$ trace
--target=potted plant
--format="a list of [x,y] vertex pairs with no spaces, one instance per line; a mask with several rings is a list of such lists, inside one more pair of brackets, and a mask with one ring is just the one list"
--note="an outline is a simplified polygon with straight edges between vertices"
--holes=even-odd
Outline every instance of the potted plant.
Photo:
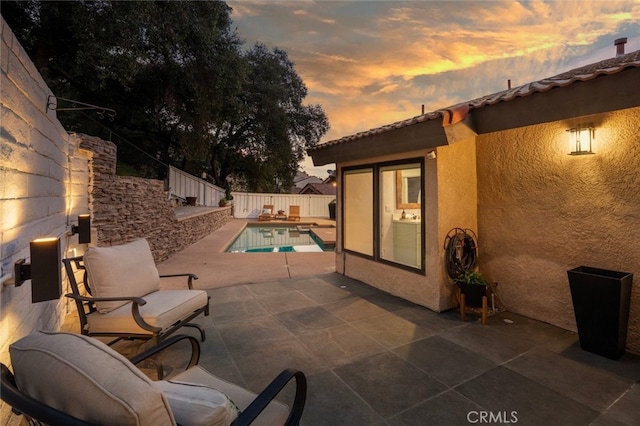
[[227,199],[225,198],[221,198],[219,202],[219,206],[221,207],[225,207],[227,204]]
[[231,193],[231,187],[228,185],[225,189],[225,195],[224,199],[226,200],[226,204],[233,204],[232,201],[234,198],[232,194]]
[[487,290],[487,283],[482,274],[476,271],[466,271],[453,280],[458,286],[460,288],[461,294],[465,295],[465,305],[472,307],[482,307],[482,300],[483,296],[486,296]]

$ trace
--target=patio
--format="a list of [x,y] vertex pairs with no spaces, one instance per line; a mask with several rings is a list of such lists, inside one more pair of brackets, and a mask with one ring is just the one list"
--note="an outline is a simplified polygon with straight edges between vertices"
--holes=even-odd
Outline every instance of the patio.
[[[527,425],[603,425],[636,424],[640,414],[640,357],[628,354],[617,362],[580,350],[575,333],[507,312],[491,317],[487,326],[482,326],[472,315],[466,323],[461,322],[457,310],[438,314],[331,271],[334,253],[221,253],[219,249],[233,238],[241,221],[232,222],[158,266],[162,272],[193,271],[201,276],[196,285],[207,290],[211,298],[211,315],[198,320],[208,330],[200,364],[215,374],[258,392],[284,367],[299,368],[308,375],[309,393],[302,424],[307,425],[464,425],[474,423],[515,423]],[[70,315],[65,329],[78,332],[74,316]],[[174,354],[165,361],[170,372]],[[118,349],[124,352],[132,349],[123,344]]]

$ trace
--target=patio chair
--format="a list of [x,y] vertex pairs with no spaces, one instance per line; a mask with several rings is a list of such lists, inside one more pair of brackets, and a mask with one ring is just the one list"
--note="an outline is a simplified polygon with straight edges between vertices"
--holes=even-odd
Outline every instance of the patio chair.
[[286,220],[293,221],[300,221],[300,206],[296,205],[292,205],[290,206],[289,207],[289,212],[288,219]]
[[[13,343],[9,349],[13,373],[2,363],[0,398],[12,407],[14,413],[51,425],[80,425],[101,424],[155,426],[160,425],[262,425],[298,425],[306,401],[306,376],[300,371],[287,369],[283,371],[257,396],[244,388],[216,377],[198,365],[200,350],[198,340],[191,336],[175,335],[129,360],[102,342],[78,334],[64,333],[35,332]],[[153,381],[134,366],[183,340],[191,342],[191,356],[186,369],[165,380]],[[295,379],[295,397],[291,408],[274,399],[291,379]]]
[[269,221],[273,219],[274,215],[273,211],[274,207],[273,205],[264,205],[262,211],[258,217],[259,222],[260,221]]
[[[205,291],[192,289],[192,282],[199,277],[193,274],[185,274],[159,275],[148,242],[142,238],[126,244],[108,247],[89,247],[83,256],[63,259],[72,291],[65,296],[75,300],[81,328],[81,333],[88,336],[100,336],[115,337],[110,345],[124,338],[152,340],[154,344],[184,326],[193,327],[199,330],[202,341],[206,340],[204,328],[189,322],[201,314],[209,315],[209,297]],[[172,290],[160,290],[160,277],[187,277],[186,289]],[[81,292],[75,274],[77,270],[84,271],[84,284],[85,294]]]

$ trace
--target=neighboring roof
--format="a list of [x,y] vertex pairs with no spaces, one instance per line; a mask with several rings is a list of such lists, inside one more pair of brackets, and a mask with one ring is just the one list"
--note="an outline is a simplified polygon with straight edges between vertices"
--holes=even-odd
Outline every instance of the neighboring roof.
[[[446,145],[449,141],[442,127],[466,120],[475,133],[480,134],[512,128],[626,108],[640,105],[640,50],[633,52],[574,69],[558,75],[485,96],[450,107],[438,110],[404,120],[337,139],[312,147],[308,151],[317,165],[387,154],[391,153],[394,148],[382,145],[391,142],[387,133],[400,131],[393,142],[402,142],[403,147],[398,147],[392,152],[398,152]],[[622,81],[605,85],[596,83],[599,77],[618,74],[631,69],[635,70]],[[584,82],[590,83],[561,97],[554,89],[578,85]],[[530,95],[553,92],[553,96],[544,97],[534,102]],[[369,144],[351,148],[344,145],[366,139]],[[506,109],[499,105],[520,100],[526,104],[518,103]],[[581,98],[589,101],[581,103]],[[402,139],[411,139],[405,143]],[[495,107],[493,112],[487,111]]]
[[309,183],[298,193],[303,194],[310,194],[331,195],[336,195],[336,186],[332,184],[328,183]]

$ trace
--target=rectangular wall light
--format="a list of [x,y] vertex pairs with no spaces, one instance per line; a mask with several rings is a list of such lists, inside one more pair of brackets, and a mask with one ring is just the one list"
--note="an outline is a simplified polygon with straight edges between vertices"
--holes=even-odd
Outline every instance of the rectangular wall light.
[[595,138],[595,128],[591,124],[587,125],[582,125],[567,130],[569,137],[569,155],[582,155],[595,154],[592,150],[592,142]]
[[32,302],[35,303],[43,301],[59,299],[62,293],[61,278],[61,263],[60,238],[41,238],[33,241],[30,244],[31,263],[26,263],[25,259],[21,259],[14,263],[15,281],[16,287],[21,285],[25,281],[31,279],[32,283]]
[[78,226],[72,226],[72,234],[78,234],[78,241],[80,244],[87,243],[91,243],[91,218],[89,214],[83,214],[78,216]]

